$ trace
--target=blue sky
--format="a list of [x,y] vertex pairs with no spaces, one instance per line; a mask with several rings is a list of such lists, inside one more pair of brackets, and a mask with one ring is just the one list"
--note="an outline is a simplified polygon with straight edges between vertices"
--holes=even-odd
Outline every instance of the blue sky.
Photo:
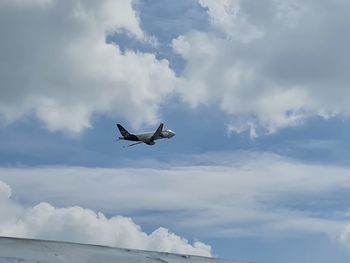
[[[27,2],[5,1],[0,4],[0,57],[1,94],[0,103],[0,207],[4,212],[0,217],[0,234],[4,235],[64,240],[206,255],[260,262],[348,262],[350,255],[350,227],[348,198],[350,186],[349,147],[349,77],[347,71],[349,60],[348,13],[350,6],[345,0],[324,2],[289,0],[244,0],[118,1],[106,0],[97,2],[83,1],[32,0]],[[161,121],[176,133],[174,139],[159,141],[154,146],[140,145],[125,149],[122,142],[114,142],[118,135],[115,123],[120,122],[131,131],[153,131]]]

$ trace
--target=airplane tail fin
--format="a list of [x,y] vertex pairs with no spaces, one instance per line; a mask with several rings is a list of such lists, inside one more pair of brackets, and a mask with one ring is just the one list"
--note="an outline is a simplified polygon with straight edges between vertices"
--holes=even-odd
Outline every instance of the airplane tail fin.
[[122,125],[118,124],[117,125],[117,126],[120,132],[123,137],[129,137],[131,135]]

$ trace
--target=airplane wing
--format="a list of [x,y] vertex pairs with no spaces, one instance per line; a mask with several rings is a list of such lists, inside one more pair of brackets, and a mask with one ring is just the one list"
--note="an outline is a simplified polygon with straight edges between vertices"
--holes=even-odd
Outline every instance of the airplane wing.
[[133,146],[138,144],[145,143],[142,141],[138,141],[140,142],[135,143],[125,146],[124,147],[124,148]]
[[151,139],[152,141],[157,139],[161,137],[161,133],[163,129],[163,125],[165,124],[161,123],[155,132],[152,136]]
[[96,263],[100,262],[109,263],[122,262],[135,263],[139,262],[158,263],[164,262],[175,263],[240,263],[237,261],[232,261],[215,258],[210,258],[185,254],[178,254],[140,250],[118,248],[94,245],[81,244],[65,242],[51,241],[28,239],[0,237],[0,263],[32,263],[36,262],[49,263],[64,263],[68,262],[79,263]]

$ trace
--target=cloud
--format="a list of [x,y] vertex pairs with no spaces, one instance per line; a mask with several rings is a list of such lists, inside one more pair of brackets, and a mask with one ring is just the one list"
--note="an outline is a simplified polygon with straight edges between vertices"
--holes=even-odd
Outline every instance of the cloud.
[[[4,168],[0,169],[0,179],[10,184],[14,190],[13,199],[33,205],[42,202],[48,202],[57,207],[65,207],[73,204],[94,209],[109,214],[120,214],[130,216],[142,225],[151,226],[160,225],[198,238],[250,236],[263,237],[278,237],[280,236],[322,234],[336,239],[348,221],[346,213],[348,205],[345,201],[348,197],[347,193],[350,188],[349,169],[341,167],[316,164],[307,164],[269,154],[255,153],[223,153],[194,156],[187,156],[182,164],[167,166],[163,163],[161,168],[137,168],[129,169],[66,167]],[[202,165],[192,165],[197,162]]]
[[149,235],[142,231],[140,227],[133,222],[130,218],[119,216],[115,216],[108,218],[100,212],[97,213],[91,210],[76,206],[64,208],[57,208],[45,202],[43,202],[31,208],[26,208],[11,202],[10,198],[11,190],[9,186],[0,181],[0,207],[1,211],[0,222],[0,235],[5,236],[33,238],[68,241],[130,248],[197,255],[207,256],[211,256],[211,247],[199,241],[194,242],[192,246],[187,240],[178,236],[164,228],[159,228]]
[[0,115],[3,123],[8,123],[32,114],[38,118],[52,131],[62,130],[71,133],[78,133],[91,126],[91,116],[100,114],[117,116],[129,120],[134,127],[144,123],[155,123],[159,117],[158,109],[175,87],[177,79],[166,60],[158,60],[153,54],[128,51],[122,52],[115,43],[106,43],[107,34],[122,32],[140,41],[148,41],[140,27],[138,15],[134,9],[132,0],[120,1],[105,0],[101,1],[80,1],[76,0],[65,2],[54,0],[31,0],[29,1],[1,1],[0,6],[0,32],[2,39],[0,46],[0,76],[1,80]]
[[240,0],[221,0],[217,1],[209,0],[198,0],[199,4],[206,9],[210,19],[211,24],[217,29],[224,35],[230,39],[233,39],[244,42],[249,42],[255,39],[260,37],[262,33],[257,27],[247,21],[248,19],[245,13],[241,11]]
[[10,187],[6,184],[0,181],[0,200],[4,200],[8,199],[11,195],[11,191]]
[[127,119],[135,128],[143,123],[154,124],[161,117],[160,108],[178,96],[182,102],[196,109],[201,105],[208,105],[219,109],[229,117],[228,131],[240,133],[248,129],[252,138],[262,133],[273,133],[283,128],[299,125],[314,115],[329,118],[335,116],[349,116],[350,110],[348,102],[350,95],[347,86],[350,80],[347,71],[350,59],[348,49],[350,39],[346,33],[349,27],[348,15],[350,4],[344,0],[330,2],[290,0],[241,1],[237,0],[197,0],[207,14],[211,27],[198,27],[205,31],[182,28],[179,32],[187,32],[173,39],[173,48],[187,63],[177,78],[167,59],[160,60],[153,54],[120,49],[117,43],[106,43],[107,36],[116,33],[123,33],[140,42],[147,43],[158,36],[148,36],[142,31],[140,17],[141,10],[135,11],[134,6],[141,7],[131,0],[123,1],[77,1],[63,2],[56,0],[32,0],[28,1],[2,1],[0,5],[0,31],[2,38],[0,45],[0,76],[2,83],[0,102],[0,120],[5,124],[33,114],[44,123],[50,131],[62,130],[74,134],[92,126],[91,120],[94,115],[106,115]]
[[348,87],[349,75],[346,71],[350,60],[348,49],[350,38],[345,32],[350,28],[346,15],[350,9],[350,4],[346,0],[328,2],[289,0],[285,1],[273,0],[256,1],[252,0],[243,1],[235,0],[197,0],[206,10],[213,29],[207,32],[189,32],[173,40],[173,49],[187,61],[183,76],[184,83],[179,90],[184,102],[195,108],[201,105],[214,105],[231,117],[231,130],[240,132],[244,128],[254,135],[257,130],[261,133],[273,133],[283,128],[299,125],[312,115],[328,118],[338,115],[348,117],[350,112],[348,101],[350,96]]
[[341,243],[345,246],[350,249],[350,222],[344,229],[342,233],[340,235],[339,239]]

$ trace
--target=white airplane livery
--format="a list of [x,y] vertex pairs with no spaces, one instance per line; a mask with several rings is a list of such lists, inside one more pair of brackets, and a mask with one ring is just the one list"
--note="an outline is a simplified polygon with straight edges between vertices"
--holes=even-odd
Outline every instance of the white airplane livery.
[[117,139],[120,140],[136,141],[136,143],[131,144],[126,147],[128,147],[143,143],[150,145],[154,145],[155,144],[155,140],[162,139],[166,138],[169,139],[175,136],[175,132],[174,132],[170,130],[163,130],[163,124],[162,122],[154,133],[149,133],[133,134],[128,132],[122,125],[118,124],[117,125],[118,128],[122,136]]

